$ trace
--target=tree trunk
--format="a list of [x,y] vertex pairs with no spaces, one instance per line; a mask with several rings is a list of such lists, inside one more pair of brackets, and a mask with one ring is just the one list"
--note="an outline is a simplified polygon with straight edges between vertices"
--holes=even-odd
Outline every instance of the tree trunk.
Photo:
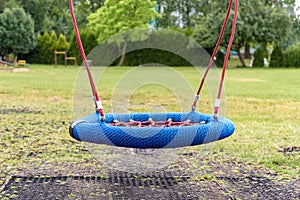
[[247,59],[251,59],[250,46],[249,44],[245,44],[245,53],[244,57]]
[[17,61],[18,57],[17,54],[13,53],[9,56],[8,55],[9,59],[9,62],[12,63],[16,66],[17,66]]
[[241,47],[241,46],[240,42],[237,46],[237,51],[239,59],[243,67],[246,67],[246,64],[243,56],[240,51]]
[[124,64],[125,60],[127,46],[127,42],[126,39],[123,47],[122,50],[122,55],[119,63],[118,66],[122,66]]
[[191,21],[190,16],[191,8],[189,4],[191,2],[187,1],[186,2],[186,28],[190,28],[191,26]]

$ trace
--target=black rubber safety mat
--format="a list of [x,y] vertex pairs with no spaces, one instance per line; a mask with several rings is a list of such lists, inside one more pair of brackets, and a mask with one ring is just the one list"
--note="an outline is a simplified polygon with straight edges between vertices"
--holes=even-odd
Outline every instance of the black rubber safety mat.
[[88,199],[198,199],[200,191],[194,190],[197,188],[187,184],[189,177],[167,177],[169,176],[161,177],[156,176],[150,177],[140,176],[118,173],[114,174],[111,174],[107,177],[86,177],[80,176],[68,177],[64,176],[52,177],[31,177],[13,176],[6,185],[3,190],[0,197],[10,199]]
[[207,180],[193,180],[193,178],[188,176],[181,176],[177,174],[166,172],[159,173],[155,172],[145,175],[130,174],[122,172],[110,172],[105,175],[97,176],[12,176],[0,193],[0,199],[40,200],[45,199],[49,200],[56,199],[109,199],[129,199],[133,200],[137,199],[147,199],[151,200],[156,199],[300,199],[300,194],[294,189],[297,188],[297,183],[284,186],[275,185],[272,181],[265,177],[253,176],[248,176],[236,178],[232,177],[222,176]]
[[[194,160],[193,154],[184,154],[182,159],[173,164],[160,169],[136,173],[106,168],[99,164],[94,166],[80,168],[81,164],[75,163],[69,163],[58,165],[57,168],[53,165],[48,165],[37,166],[31,170],[19,171],[19,175],[14,174],[16,171],[7,174],[6,182],[0,186],[0,200],[7,200],[12,199],[21,200],[85,199],[106,200],[117,200],[122,199],[127,200],[133,200],[150,199],[148,200],[175,199],[183,200],[206,199],[276,199],[280,200],[285,199],[300,199],[300,180],[282,180],[276,174],[238,162],[228,160],[225,162],[202,160],[198,159]],[[185,161],[183,157],[189,157]]]

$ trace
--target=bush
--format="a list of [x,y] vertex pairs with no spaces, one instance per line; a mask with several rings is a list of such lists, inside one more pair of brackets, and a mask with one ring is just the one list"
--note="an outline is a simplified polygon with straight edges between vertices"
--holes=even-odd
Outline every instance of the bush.
[[[69,44],[66,39],[66,37],[62,34],[60,34],[58,38],[55,32],[56,31],[52,31],[50,35],[46,32],[43,34],[38,33],[37,40],[37,44],[36,49],[29,57],[29,62],[33,63],[42,64],[53,64],[54,62],[54,51],[67,51],[69,48]],[[58,62],[62,64],[64,62],[64,58],[63,56],[59,56],[58,58]]]
[[225,55],[221,50],[219,50],[216,55],[216,58],[215,63],[217,67],[223,67],[223,66]]
[[[195,55],[199,53],[199,49],[193,46],[189,47],[190,41],[188,37],[183,41],[178,41],[179,47],[176,46],[177,38],[183,38],[178,35],[163,30],[161,31],[146,32],[146,34],[151,34],[147,40],[130,42],[130,46],[133,50],[135,46],[136,47],[146,47],[143,49],[139,49],[126,53],[125,61],[123,65],[126,66],[137,66],[146,64],[155,63],[170,66],[190,66],[192,65],[179,55],[185,55],[188,51],[191,55],[195,49]],[[87,57],[98,44],[94,33],[88,29],[80,30],[81,39],[85,50]],[[116,58],[118,57],[122,47],[117,46],[119,41],[116,37],[116,40],[112,42],[108,43],[107,41],[100,45],[100,49],[104,50],[106,55],[111,55],[107,57],[110,57],[115,54],[116,60],[109,64],[112,66],[118,65],[120,58]],[[81,63],[82,60],[79,53],[76,41],[75,34],[73,33],[70,43],[70,49],[68,55],[77,57],[78,63]],[[173,45],[170,49],[177,47],[178,51],[175,53],[167,51],[167,50],[151,48],[155,44],[161,44],[159,43],[164,42],[163,46]],[[191,62],[198,63],[200,62],[201,58],[195,56]],[[101,64],[106,63],[105,56],[100,62]],[[98,62],[96,58],[93,63],[94,64]],[[100,57],[100,54],[96,55]],[[104,49],[103,47],[108,47]],[[206,61],[204,58],[204,62]]]
[[255,51],[254,56],[253,65],[251,66],[256,67],[264,67],[264,58],[265,52],[263,48],[260,47]]
[[35,47],[36,39],[34,33],[34,22],[30,15],[26,13],[24,9],[19,7],[10,9],[6,8],[3,13],[0,13],[0,54],[3,56],[7,54],[12,54],[13,57],[17,56],[17,54],[22,53],[27,53]]
[[291,45],[283,54],[283,66],[288,67],[300,67],[300,46],[298,45]]
[[51,61],[49,59],[49,53],[51,53],[48,47],[53,45],[51,45],[51,39],[50,35],[46,32],[42,35],[43,34],[38,33],[37,38],[37,45],[35,50],[33,53],[33,55],[29,56],[29,62],[31,63],[46,64],[50,64]]
[[[164,65],[169,66],[191,66],[191,64],[185,60],[185,59],[178,55],[172,52],[167,51],[159,49],[145,48],[146,49],[141,49],[130,52],[127,53],[124,65],[127,66],[137,66],[145,64],[155,63]],[[120,62],[119,61],[120,58],[115,61],[112,65],[116,65]]]
[[[98,45],[97,41],[96,36],[93,32],[87,29],[83,29],[85,30],[80,30],[80,35],[82,43],[84,47],[85,53],[87,55]],[[80,64],[82,63],[82,59],[80,54],[76,40],[75,34],[74,31],[71,37],[70,46],[69,50],[68,55],[76,57],[76,58],[78,62],[76,63]]]
[[282,48],[280,46],[276,45],[273,51],[272,50],[271,58],[270,62],[269,67],[284,67],[283,64],[283,55]]

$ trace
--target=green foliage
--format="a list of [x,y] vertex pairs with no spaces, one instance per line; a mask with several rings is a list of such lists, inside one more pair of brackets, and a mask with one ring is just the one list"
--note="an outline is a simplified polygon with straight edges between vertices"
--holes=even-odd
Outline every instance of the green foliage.
[[34,33],[34,23],[30,15],[26,14],[23,8],[14,8],[12,9],[6,9],[0,16],[0,54],[4,55],[8,53],[13,53],[15,56],[19,53],[27,53],[34,48],[36,39]]
[[264,67],[264,58],[265,52],[264,48],[260,47],[258,48],[257,48],[254,54],[253,67]]
[[28,0],[26,1],[21,1],[19,4],[31,15],[35,22],[35,33],[42,32],[51,32],[53,29],[58,35],[61,33],[68,36],[70,33],[71,29],[67,27],[71,27],[71,20],[68,8],[68,1],[46,0]]
[[155,24],[159,27],[168,28],[175,27],[176,25],[177,17],[175,17],[172,13],[177,10],[175,4],[176,1],[172,0],[158,0],[157,2],[159,6],[158,9],[158,10],[161,14],[162,17],[161,18],[157,20],[157,24]]
[[298,45],[292,45],[284,52],[283,57],[283,66],[288,67],[300,67],[300,46]]
[[[158,27],[167,28],[179,27],[184,30],[193,28],[197,23],[197,21],[199,17],[207,14],[207,11],[209,11],[208,7],[210,4],[208,0],[157,0],[158,6],[158,10],[161,14],[162,16],[163,17],[158,20],[157,21],[157,25]],[[180,15],[174,15],[174,13],[180,13]]]
[[270,62],[269,67],[283,67],[283,55],[282,48],[278,45],[277,44],[272,52],[271,57],[271,58]]
[[[155,2],[150,0],[107,0],[104,5],[104,6],[97,10],[97,12],[92,14],[88,17],[88,25],[96,34],[98,43],[102,42],[114,35],[130,30],[137,28],[144,28],[149,27],[149,22],[152,22],[155,18],[160,16],[155,10]],[[125,42],[125,40],[130,41],[138,41],[143,39],[145,37],[138,34],[132,34],[119,38],[119,44]]]
[[[249,0],[247,1],[240,1],[239,6],[239,12],[235,39],[233,48],[239,51],[244,45],[258,42],[259,43],[279,43],[286,40],[291,29],[292,25],[291,19],[284,8],[279,6],[273,7],[265,4],[265,1],[261,0]],[[212,1],[209,14],[199,18],[199,23],[196,27],[194,33],[194,37],[204,48],[210,48],[215,45],[218,38],[228,5],[228,1]],[[231,31],[231,27],[227,27],[222,44],[224,48],[227,44]],[[232,18],[232,13],[228,24],[231,24]]]
[[48,32],[46,32],[42,35],[39,33],[37,37],[37,55],[32,57],[33,58],[29,61],[35,63],[43,63],[48,64],[51,62],[48,55],[51,53],[54,54],[48,49],[53,45],[51,39],[50,34],[49,36]]
[[300,44],[300,19],[296,16],[291,16],[292,20],[293,23],[291,32],[289,34],[288,40],[285,41],[284,45],[284,49],[285,49],[289,46],[295,44]]
[[78,3],[78,4],[73,5],[77,7],[76,11],[76,15],[78,26],[81,29],[85,29],[88,22],[87,18],[91,13],[95,13],[98,9],[104,5],[105,0],[79,0]]
[[[130,42],[128,44],[131,48],[127,49],[130,51],[126,54],[126,60],[124,63],[125,66],[137,66],[151,63],[167,65],[168,66],[191,66],[191,63],[199,62],[199,57],[190,55],[194,53],[199,53],[199,49],[197,45],[194,45],[193,41],[189,38],[178,32],[167,30],[169,29],[164,29],[149,31],[149,29],[138,30],[140,34],[146,34],[147,40]],[[111,55],[115,55],[115,57],[120,56],[120,52],[116,54],[118,47],[116,43],[108,44],[109,47],[105,50]],[[117,65],[122,58],[117,60],[110,65]],[[128,34],[135,33],[135,29],[134,31],[129,31]]]
[[56,50],[61,51],[65,51],[69,50],[70,45],[69,44],[66,39],[66,37],[62,34],[60,34],[59,37],[58,36],[56,43],[55,41],[56,47],[55,45],[56,49]]
[[[46,32],[43,34],[38,33],[37,39],[37,43],[36,52],[31,56],[30,61],[30,62],[35,63],[49,64],[53,64],[54,62],[54,51],[66,51],[68,50],[70,45],[67,41],[65,36],[61,34],[60,34],[58,38],[55,32],[56,31],[52,31],[50,35]],[[59,57],[59,61],[62,62],[63,58],[64,57]]]
[[223,66],[225,55],[222,51],[219,50],[216,55],[216,58],[215,63],[217,66],[218,67],[223,67]]
[[[93,32],[86,28],[87,29],[80,30],[80,35],[82,43],[83,44],[86,55],[87,55],[96,47],[98,43],[97,42],[96,36]],[[81,64],[82,60],[77,44],[75,34],[73,33],[71,37],[70,46],[68,54],[72,56],[75,56],[78,62],[78,64]]]
[[2,13],[4,11],[5,7],[5,0],[0,0],[0,13]]
[[[26,12],[30,14],[34,21],[35,25],[35,33],[51,32],[53,29],[58,35],[61,33],[65,35],[69,39],[73,29],[70,14],[68,1],[46,0],[0,0],[0,13],[3,12],[5,8],[9,8],[22,7]],[[103,5],[105,0],[73,0],[76,12],[76,15],[79,27],[84,28],[87,23],[87,16],[91,13],[93,13],[99,8]]]
[[[68,35],[71,30],[67,27],[71,27],[71,21],[69,12],[68,7],[68,1],[46,0],[25,0],[27,1],[21,0],[0,0],[0,13],[2,8],[9,8],[11,9],[17,7],[22,7],[27,13],[31,15],[31,16],[34,21],[35,25],[34,29],[36,34],[39,32],[50,32],[51,30],[55,30],[57,34],[63,33],[64,35]],[[1,1],[4,1],[3,4]]]
[[20,7],[19,3],[17,1],[19,0],[0,0],[0,13],[3,13],[6,8],[11,9],[16,7]]
[[[147,34],[143,34],[137,29],[150,27],[149,23],[153,22],[155,19],[160,17],[159,13],[156,12],[155,9],[156,2],[149,0],[107,0],[104,5],[104,6],[97,10],[97,12],[92,14],[88,17],[89,22],[88,27],[95,32],[98,37],[97,38],[98,43],[102,43],[106,40],[110,43],[115,43],[117,46],[122,47],[122,57],[118,65],[123,65],[125,60],[125,54],[128,42],[142,41],[147,39]],[[137,31],[131,31],[130,34],[126,31],[132,30],[134,29]]]
[[[126,55],[126,59],[127,58],[124,64],[126,66],[137,66],[142,65],[146,63],[156,63],[168,66],[191,66],[191,64],[185,60],[185,59],[178,55],[172,52],[167,51],[159,49],[156,49],[149,48],[145,49],[137,50],[127,53]],[[119,59],[115,61],[112,65],[117,65],[119,61]]]

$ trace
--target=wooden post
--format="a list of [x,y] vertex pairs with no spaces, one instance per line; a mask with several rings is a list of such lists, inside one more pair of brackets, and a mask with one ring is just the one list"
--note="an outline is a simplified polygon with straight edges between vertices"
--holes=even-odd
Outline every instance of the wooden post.
[[74,65],[77,66],[77,62],[76,57],[66,57],[66,60],[73,60],[74,61]]
[[64,61],[65,67],[67,67],[67,54],[65,50],[64,53],[64,59],[65,63]]
[[55,50],[54,52],[54,56],[55,66],[57,66],[57,55]]
[[57,64],[57,55],[63,54],[64,56],[64,63],[66,68],[67,64],[67,55],[66,51],[55,51],[54,54],[55,54],[54,58],[55,62],[55,67]]

